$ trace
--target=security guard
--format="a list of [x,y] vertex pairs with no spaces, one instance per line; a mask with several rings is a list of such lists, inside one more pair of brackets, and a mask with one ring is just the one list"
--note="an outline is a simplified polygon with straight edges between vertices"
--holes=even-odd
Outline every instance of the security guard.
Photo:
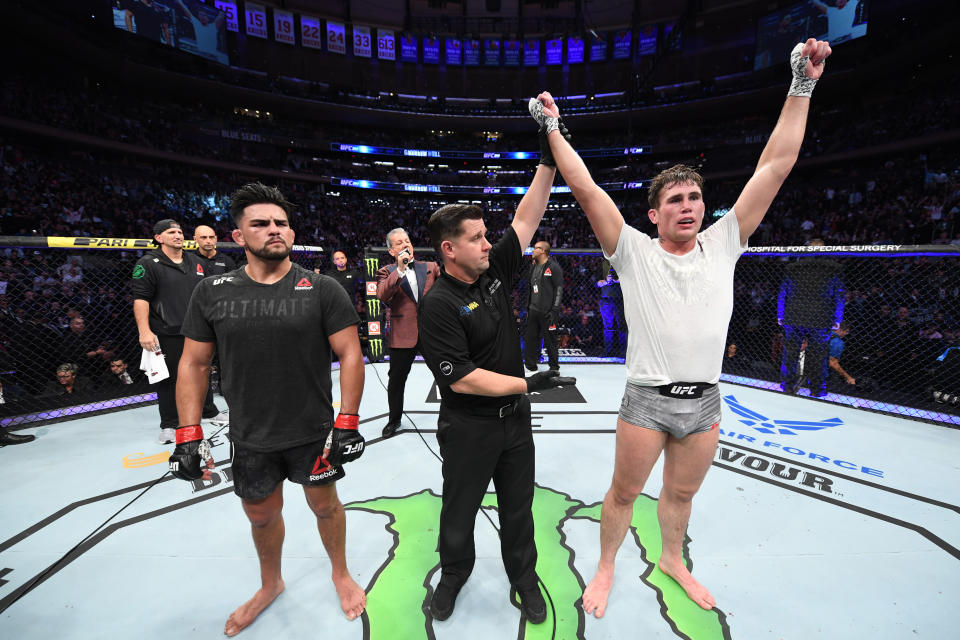
[[197,251],[196,256],[203,267],[206,277],[222,275],[237,268],[236,264],[232,257],[217,250],[217,237],[214,229],[206,225],[199,225],[194,231],[194,239],[197,244]]
[[[158,398],[161,423],[160,444],[173,443],[179,422],[175,396],[178,364],[183,350],[184,338],[180,331],[189,301],[195,287],[205,277],[205,270],[195,255],[183,251],[184,235],[178,222],[165,218],[154,225],[154,240],[160,247],[144,254],[137,262],[132,273],[131,287],[134,299],[133,310],[138,329],[140,346],[147,351],[161,350],[169,373],[168,378],[154,385]],[[212,393],[208,390],[203,409],[203,418],[223,423],[225,419],[214,405]]]
[[337,250],[332,253],[333,268],[328,270],[325,274],[336,280],[346,291],[351,302],[356,305],[356,295],[363,282],[363,278],[358,270],[354,268],[348,268],[346,255],[344,251]]
[[503,237],[491,248],[479,207],[461,204],[444,205],[431,216],[428,227],[432,243],[445,264],[440,278],[420,302],[419,323],[422,353],[437,382],[441,395],[437,436],[443,458],[443,490],[439,532],[441,576],[429,608],[435,620],[444,620],[452,614],[458,593],[470,575],[475,559],[473,533],[477,514],[490,479],[494,480],[498,498],[502,557],[509,580],[520,596],[522,611],[530,622],[541,623],[547,616],[535,569],[537,557],[531,508],[534,491],[534,446],[531,428],[530,404],[524,393],[575,382],[574,378],[559,378],[556,371],[545,371],[524,379],[519,339],[510,302],[511,286],[522,267],[522,249],[528,245],[542,217],[556,170],[542,159],[531,186],[519,204],[515,217]]
[[550,256],[551,244],[543,239],[535,243],[532,253],[532,262],[529,281],[530,288],[525,336],[525,367],[531,371],[537,371],[540,354],[541,336],[547,349],[549,369],[559,370],[558,345],[556,336],[563,290],[563,271],[556,259]]

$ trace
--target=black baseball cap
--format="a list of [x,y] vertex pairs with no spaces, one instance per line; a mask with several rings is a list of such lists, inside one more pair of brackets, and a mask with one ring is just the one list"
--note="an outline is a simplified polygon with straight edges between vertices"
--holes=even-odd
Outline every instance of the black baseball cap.
[[171,228],[181,228],[181,224],[172,219],[164,219],[159,221],[154,225],[153,230],[153,235],[159,235]]

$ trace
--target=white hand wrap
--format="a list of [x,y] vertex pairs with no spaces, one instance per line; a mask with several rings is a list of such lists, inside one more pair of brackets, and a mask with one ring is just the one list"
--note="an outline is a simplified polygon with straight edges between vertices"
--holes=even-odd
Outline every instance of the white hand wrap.
[[544,106],[542,102],[535,98],[531,98],[528,103],[528,109],[533,118],[537,121],[542,133],[547,134],[554,130],[559,128],[558,118],[548,116],[544,112]]
[[810,98],[817,81],[817,79],[806,77],[805,70],[809,57],[801,54],[803,43],[798,43],[791,52],[790,62],[793,78],[790,88],[788,92],[788,96],[794,96]]

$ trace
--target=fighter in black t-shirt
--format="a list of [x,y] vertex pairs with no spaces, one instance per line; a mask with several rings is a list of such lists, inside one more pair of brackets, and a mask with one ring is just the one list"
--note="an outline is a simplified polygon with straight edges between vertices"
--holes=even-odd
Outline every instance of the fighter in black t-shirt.
[[[201,282],[192,297],[183,326],[185,342],[177,394],[180,422],[170,466],[174,475],[188,480],[208,476],[214,464],[199,424],[202,394],[215,348],[220,359],[222,392],[230,405],[233,484],[253,528],[253,536],[260,563],[262,588],[228,618],[224,632],[231,637],[247,626],[285,589],[280,570],[284,526],[281,513],[283,479],[302,484],[333,568],[333,581],[344,612],[351,621],[364,611],[367,595],[348,573],[345,557],[345,513],[334,483],[344,475],[341,464],[360,457],[365,442],[358,432],[358,412],[364,381],[364,365],[357,332],[358,317],[342,288],[331,279],[294,265],[289,258],[295,236],[288,221],[293,207],[277,189],[252,182],[232,195],[231,213],[238,228],[232,232],[234,241],[246,250],[247,266]],[[340,415],[333,421],[330,348],[340,357]]]
[[431,216],[428,226],[432,243],[445,264],[441,276],[422,300],[418,311],[420,347],[442,394],[436,433],[443,461],[443,489],[438,546],[442,574],[429,606],[434,619],[443,620],[452,615],[457,595],[471,573],[475,559],[473,532],[479,507],[491,479],[497,489],[503,562],[510,581],[520,595],[522,612],[531,623],[543,623],[547,614],[535,569],[537,557],[531,508],[534,490],[534,450],[529,402],[524,393],[576,381],[571,378],[558,378],[556,371],[544,371],[524,380],[519,338],[513,318],[510,291],[522,264],[522,249],[528,245],[544,213],[555,173],[551,157],[542,155],[534,180],[518,206],[510,227],[495,246],[488,243],[481,208],[458,204],[443,206]]

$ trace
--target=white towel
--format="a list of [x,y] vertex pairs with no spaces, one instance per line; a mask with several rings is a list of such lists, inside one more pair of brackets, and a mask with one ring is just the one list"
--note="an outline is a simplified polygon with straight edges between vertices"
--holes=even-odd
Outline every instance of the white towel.
[[144,348],[141,359],[140,368],[146,373],[149,383],[152,384],[167,379],[170,375],[163,355],[159,348],[155,351],[149,351]]

